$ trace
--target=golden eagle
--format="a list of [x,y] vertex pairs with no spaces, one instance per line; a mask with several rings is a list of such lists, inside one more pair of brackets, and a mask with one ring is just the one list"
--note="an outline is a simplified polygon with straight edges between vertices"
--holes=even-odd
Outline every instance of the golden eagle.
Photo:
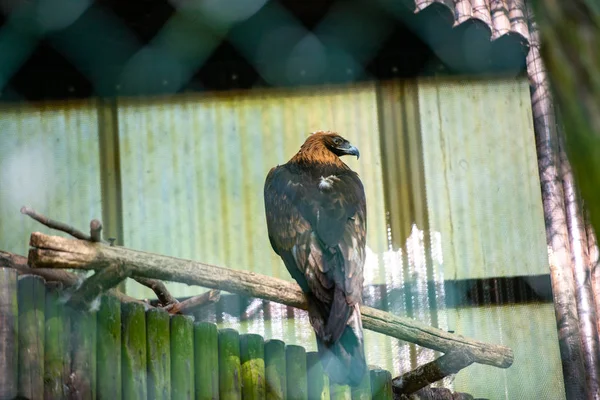
[[367,217],[364,188],[359,176],[339,158],[344,155],[360,156],[358,149],[337,133],[318,131],[309,136],[298,152],[285,164],[272,168],[267,175],[264,190],[265,208],[269,238],[272,248],[282,259],[291,275],[301,287],[308,301],[310,322],[315,331],[321,362],[331,381],[340,384],[358,385],[366,372],[361,316],[359,307],[362,297]]

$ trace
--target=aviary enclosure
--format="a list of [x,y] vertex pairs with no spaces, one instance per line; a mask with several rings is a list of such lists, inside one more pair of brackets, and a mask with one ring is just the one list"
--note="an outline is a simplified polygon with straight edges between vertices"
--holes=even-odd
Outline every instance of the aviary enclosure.
[[[194,2],[156,0],[123,4],[106,0],[62,5],[61,14],[51,2],[3,4],[1,32],[9,56],[0,62],[3,79],[0,113],[0,398],[223,399],[359,399],[582,398],[596,392],[594,350],[597,346],[596,315],[585,306],[597,288],[588,281],[598,254],[593,231],[586,221],[559,138],[532,13],[522,1],[402,1],[300,2],[294,1]],[[331,385],[321,367],[304,297],[270,247],[266,231],[262,193],[267,170],[290,159],[311,131],[336,130],[360,149],[360,160],[347,160],[366,185],[368,224],[362,316],[369,373],[358,387]]]

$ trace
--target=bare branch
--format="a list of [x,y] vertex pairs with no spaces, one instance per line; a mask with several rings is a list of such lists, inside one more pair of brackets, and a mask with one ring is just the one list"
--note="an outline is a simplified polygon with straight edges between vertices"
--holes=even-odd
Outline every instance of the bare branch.
[[66,271],[49,268],[30,268],[26,257],[8,252],[0,251],[0,267],[16,269],[20,275],[36,275],[41,277],[50,282],[58,282],[62,283],[64,287],[68,287],[76,285],[79,281],[79,277],[75,274]]
[[[59,221],[53,220],[41,214],[30,208],[24,206],[20,209],[21,213],[29,216],[39,222],[50,228],[64,232],[78,239],[95,243],[100,243],[113,245],[114,238],[108,242],[101,239],[102,223],[97,219],[93,219],[90,223],[90,236],[73,227]],[[162,282],[150,278],[138,277],[133,278],[143,285],[148,287],[154,291],[162,306],[179,303],[170,293],[166,287]]]
[[93,219],[90,223],[90,240],[94,242],[103,242],[101,236],[102,227],[102,223],[98,220],[97,219]]
[[84,233],[71,226],[61,222],[53,220],[43,215],[38,213],[34,210],[30,208],[23,206],[20,211],[21,213],[29,216],[35,220],[48,227],[56,230],[64,232],[78,239],[82,240],[86,240],[90,241],[91,237]]
[[[255,273],[219,267],[204,263],[170,257],[118,247],[112,247],[90,242],[80,241],[34,232],[31,236],[30,243],[33,248],[29,253],[29,264],[35,267],[69,268],[80,269],[103,269],[108,263],[119,261],[127,264],[131,269],[132,276],[178,282],[221,290],[277,302],[306,310],[307,306],[306,300],[298,285],[279,279]],[[501,345],[489,344],[450,333],[430,326],[410,318],[402,318],[380,310],[361,306],[363,326],[368,329],[445,353],[457,350],[467,352],[475,362],[507,369],[513,362],[513,353],[511,349]]]
[[[44,278],[46,282],[60,284],[65,288],[75,286],[79,283],[81,279],[78,275],[62,270],[51,268],[31,268],[27,263],[27,258],[23,256],[7,252],[0,251],[0,267],[16,269],[19,275],[35,275]],[[149,306],[147,303],[126,295],[121,292],[114,290],[110,290],[109,293],[116,297],[122,302],[132,302],[142,304]]]
[[167,311],[171,314],[187,314],[191,313],[199,308],[203,307],[207,305],[217,303],[220,299],[220,290],[211,290],[207,292],[197,296],[192,297],[181,302],[167,306],[165,309]]
[[162,306],[168,306],[172,304],[177,304],[178,302],[170,293],[166,287],[163,282],[154,279],[142,277],[135,276],[132,278],[139,283],[153,290]]
[[69,300],[70,304],[81,306],[88,306],[103,293],[117,285],[129,276],[129,270],[126,266],[115,263],[106,268],[96,272],[94,275],[86,279],[82,284],[73,294]]
[[406,394],[407,395],[415,392],[431,384],[440,380],[449,375],[454,374],[472,364],[474,361],[471,355],[466,352],[460,351],[455,351],[446,354],[433,361],[418,367],[413,370],[393,379],[393,390],[396,395]]

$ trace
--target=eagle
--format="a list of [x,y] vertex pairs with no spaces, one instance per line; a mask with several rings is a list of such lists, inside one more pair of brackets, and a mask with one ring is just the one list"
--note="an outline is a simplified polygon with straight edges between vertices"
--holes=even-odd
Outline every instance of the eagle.
[[264,200],[269,240],[273,249],[281,258],[290,274],[300,286],[307,300],[309,319],[315,332],[319,355],[324,370],[332,382],[344,385],[357,386],[363,378],[366,370],[362,324],[359,306],[362,300],[367,218],[364,188],[358,174],[350,169],[339,157],[346,155],[353,155],[359,158],[359,150],[339,134],[328,131],[318,131],[309,135],[300,149],[287,163],[272,168],[267,175],[264,188]]

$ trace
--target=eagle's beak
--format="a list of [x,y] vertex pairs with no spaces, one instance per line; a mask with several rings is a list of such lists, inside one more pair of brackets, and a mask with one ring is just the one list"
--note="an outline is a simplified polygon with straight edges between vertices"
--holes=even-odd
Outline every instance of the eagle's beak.
[[345,153],[349,155],[355,155],[359,160],[360,155],[359,151],[355,146],[351,145],[348,148],[344,149]]

